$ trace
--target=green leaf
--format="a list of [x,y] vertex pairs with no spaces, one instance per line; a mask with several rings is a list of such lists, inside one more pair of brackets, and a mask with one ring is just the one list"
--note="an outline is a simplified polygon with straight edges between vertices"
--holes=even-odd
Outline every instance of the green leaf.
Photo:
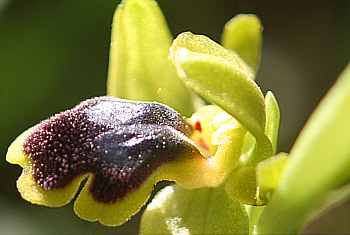
[[252,68],[256,71],[259,64],[261,50],[262,38],[262,32],[263,28],[259,19],[256,15],[248,14],[238,14],[225,25],[222,37],[222,45],[226,48],[234,51]]
[[219,106],[235,118],[253,134],[259,144],[259,150],[262,154],[271,156],[272,150],[271,144],[265,134],[265,101],[262,92],[253,79],[253,75],[245,64],[236,54],[232,53],[205,36],[197,35],[187,32],[179,35],[174,41],[170,51],[170,58],[174,65],[179,76],[188,86],[207,100]]
[[185,115],[189,116],[195,110],[193,101],[198,101],[193,94],[180,82],[170,61],[167,59],[172,40],[172,37],[160,8],[154,0],[125,0],[118,6],[113,20],[107,90],[108,95],[135,100],[150,101],[157,101],[168,105]]
[[[320,203],[326,196],[329,192],[350,181],[350,133],[350,66],[347,67],[338,80],[319,105],[312,115],[300,134],[291,151],[289,160],[281,177],[281,182],[279,186],[272,196],[270,203],[262,214],[258,225],[255,232],[262,234],[268,234],[297,233],[311,219],[315,217],[315,210],[321,212]],[[325,207],[330,206],[326,202]]]
[[346,184],[331,190],[327,191],[320,199],[317,205],[308,213],[308,218],[306,220],[311,221],[316,218],[323,213],[333,206],[334,206],[344,201],[348,198],[350,197],[350,183],[346,183]]
[[140,234],[248,234],[248,220],[245,208],[242,204],[235,200],[230,199],[225,192],[222,187],[214,188],[205,188],[190,190],[186,190],[177,185],[173,185],[165,188],[159,192],[148,206],[142,217],[141,223]]

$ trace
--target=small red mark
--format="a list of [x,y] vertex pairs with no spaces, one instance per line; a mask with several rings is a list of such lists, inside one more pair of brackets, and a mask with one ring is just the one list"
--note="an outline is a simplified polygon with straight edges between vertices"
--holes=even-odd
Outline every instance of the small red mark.
[[201,137],[199,140],[200,145],[204,150],[209,151],[210,151],[209,147],[208,147],[205,142]]
[[199,131],[200,132],[202,132],[202,128],[200,123],[198,120],[195,124],[195,129]]

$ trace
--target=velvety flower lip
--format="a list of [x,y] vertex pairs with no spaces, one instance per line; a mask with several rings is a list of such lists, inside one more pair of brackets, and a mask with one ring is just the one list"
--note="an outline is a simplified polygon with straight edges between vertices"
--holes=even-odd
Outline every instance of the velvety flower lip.
[[[136,213],[147,200],[155,183],[161,180],[175,180],[179,175],[179,169],[187,168],[203,158],[195,144],[189,137],[192,133],[192,128],[180,114],[166,105],[154,102],[139,102],[110,97],[97,97],[83,102],[71,109],[52,116],[26,131],[15,140],[10,147],[6,159],[11,163],[18,164],[24,169],[17,183],[17,187],[23,198],[35,204],[51,206],[61,206],[68,203],[74,196],[84,178],[88,179],[75,204],[75,211],[80,217],[90,220],[100,220],[102,224],[115,225],[123,223],[132,215]],[[108,218],[107,214],[117,214]]]
[[[19,165],[24,169],[17,182],[17,188],[23,198],[35,204],[57,207],[69,203],[78,191],[81,183],[86,182],[73,205],[77,215],[84,219],[92,221],[98,220],[104,225],[119,225],[125,222],[147,202],[156,183],[162,180],[171,180],[188,189],[204,187],[216,187],[223,182],[235,165],[241,149],[240,145],[231,145],[243,138],[246,131],[233,117],[227,118],[224,111],[215,106],[207,106],[200,110],[189,119],[183,118],[173,109],[161,103],[132,101],[110,97],[98,97],[82,102],[74,108],[55,115],[43,121],[21,134],[10,146],[6,158],[8,162]],[[212,144],[216,145],[205,157],[201,151]],[[201,138],[211,135],[212,131],[217,138]],[[224,154],[229,150],[231,155]]]
[[[88,173],[94,173],[94,180],[90,191],[96,201],[105,202],[113,202],[126,196],[129,192],[138,188],[147,177],[158,167],[166,162],[175,160],[187,150],[190,142],[183,133],[190,133],[189,127],[175,111],[163,105],[156,103],[135,102],[106,97],[100,97],[83,102],[75,108],[56,115],[42,122],[32,131],[23,144],[25,153],[34,160],[34,180],[46,190],[63,188],[77,176]],[[196,151],[194,147],[189,149]]]

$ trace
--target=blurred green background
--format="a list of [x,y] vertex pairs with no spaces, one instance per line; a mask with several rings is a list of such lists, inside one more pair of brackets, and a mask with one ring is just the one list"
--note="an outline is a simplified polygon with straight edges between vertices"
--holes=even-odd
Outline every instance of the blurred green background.
[[[137,216],[131,221],[120,227],[105,227],[97,223],[86,222],[78,218],[72,210],[72,204],[62,208],[52,209],[34,205],[22,200],[15,186],[15,182],[21,171],[20,167],[5,162],[6,151],[11,142],[23,131],[53,114],[67,109],[88,98],[105,94],[111,21],[119,0],[77,0],[73,1],[57,0],[48,1],[30,0],[0,0],[0,158],[0,234],[135,234],[138,230]],[[219,42],[223,24],[238,13],[256,13],[261,19],[264,26],[264,39],[262,59],[257,80],[263,91],[272,90],[278,99],[282,115],[279,145],[279,151],[289,151],[297,135],[312,111],[350,59],[350,1],[315,0],[311,1],[299,0],[294,1],[222,0],[213,1],[205,0],[180,0],[174,1],[158,0],[174,36],[181,32],[190,30],[195,33],[207,35]],[[350,233],[350,200],[332,210],[307,228],[303,233]]]

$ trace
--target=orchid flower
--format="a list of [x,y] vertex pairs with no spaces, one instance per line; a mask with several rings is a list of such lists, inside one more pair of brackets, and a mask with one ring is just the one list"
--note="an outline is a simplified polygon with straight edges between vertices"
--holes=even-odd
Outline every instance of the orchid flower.
[[150,198],[154,185],[161,180],[170,180],[176,183],[162,189],[147,206],[141,221],[140,234],[225,234],[296,233],[308,222],[325,210],[349,195],[349,134],[349,104],[350,96],[349,69],[340,77],[339,85],[335,86],[312,117],[290,153],[276,153],[280,115],[277,100],[270,90],[264,95],[255,80],[259,64],[262,39],[262,27],[258,17],[250,14],[239,14],[225,25],[221,45],[208,37],[187,32],[182,33],[173,40],[164,18],[156,2],[152,0],[123,0],[116,10],[112,31],[107,96],[93,98],[82,102],[75,107],[54,115],[22,133],[10,146],[6,158],[8,162],[20,165],[23,171],[17,182],[17,188],[23,198],[31,203],[53,207],[63,206],[68,203],[78,194],[74,207],[75,212],[80,218],[112,226],[121,225],[140,210]]

